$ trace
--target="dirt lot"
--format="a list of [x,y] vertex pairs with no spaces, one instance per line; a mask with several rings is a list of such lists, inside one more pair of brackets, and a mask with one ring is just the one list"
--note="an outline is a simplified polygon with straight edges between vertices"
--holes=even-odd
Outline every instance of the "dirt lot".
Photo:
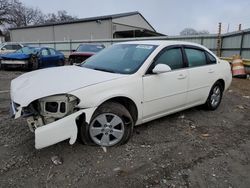
[[[132,138],[127,145],[111,148],[104,152],[102,148],[83,145],[77,142],[71,147],[67,141],[41,150],[35,150],[34,145],[34,136],[28,129],[25,120],[13,120],[9,118],[8,110],[9,102],[9,92],[0,92],[0,187],[125,187],[243,187],[249,187],[250,183],[250,98],[250,80],[234,79],[230,90],[226,91],[220,107],[215,111],[206,111],[199,107],[194,108],[153,121],[136,128]],[[8,90],[11,79],[18,76],[22,72],[0,71],[0,91]],[[54,165],[50,158],[54,156],[59,156],[62,160],[62,165]]]

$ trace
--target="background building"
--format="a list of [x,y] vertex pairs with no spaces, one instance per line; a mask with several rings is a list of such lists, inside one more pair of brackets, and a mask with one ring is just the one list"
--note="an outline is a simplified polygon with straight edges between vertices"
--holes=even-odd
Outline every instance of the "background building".
[[11,41],[18,42],[43,41],[53,41],[76,40],[81,40],[104,39],[122,38],[141,37],[162,36],[164,35],[156,32],[156,31],[142,15],[138,12],[131,12],[127,13],[117,14],[97,17],[94,17],[65,22],[55,23],[14,28],[11,29],[10,32]]

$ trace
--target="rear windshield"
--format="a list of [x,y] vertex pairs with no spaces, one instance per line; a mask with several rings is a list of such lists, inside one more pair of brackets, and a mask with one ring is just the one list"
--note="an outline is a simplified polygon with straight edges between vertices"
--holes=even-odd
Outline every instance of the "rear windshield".
[[16,53],[33,54],[36,54],[39,50],[39,48],[31,47],[24,47],[16,51]]
[[85,45],[80,45],[77,49],[76,51],[79,52],[98,52],[102,50],[103,48],[104,50],[104,46],[102,45],[97,45],[83,44]]

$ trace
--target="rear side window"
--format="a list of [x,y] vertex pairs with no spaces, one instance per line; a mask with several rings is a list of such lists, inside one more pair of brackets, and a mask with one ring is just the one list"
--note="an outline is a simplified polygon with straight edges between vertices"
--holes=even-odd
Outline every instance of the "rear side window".
[[208,64],[216,64],[216,58],[210,54],[211,53],[206,52],[208,60]]
[[21,46],[19,45],[14,45],[12,46],[13,50],[17,50],[21,48]]
[[180,48],[172,48],[174,49],[169,49],[164,52],[159,56],[155,62],[155,65],[160,64],[165,64],[169,66],[172,70],[177,69],[183,68],[184,65],[183,64],[182,53]]
[[204,51],[195,49],[187,48],[185,50],[186,55],[188,60],[189,66],[190,67],[202,66],[207,64],[206,60],[206,56]]
[[52,55],[56,55],[56,53],[54,49],[49,48],[50,54]]
[[6,45],[2,48],[5,48],[7,50],[13,50],[13,49],[12,45]]

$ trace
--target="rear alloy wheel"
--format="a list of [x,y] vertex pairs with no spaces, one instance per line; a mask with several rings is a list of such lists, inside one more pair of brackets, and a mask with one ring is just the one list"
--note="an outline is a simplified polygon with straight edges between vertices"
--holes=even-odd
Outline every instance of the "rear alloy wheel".
[[217,109],[221,102],[222,97],[223,93],[223,91],[222,87],[220,83],[215,83],[211,90],[208,98],[205,104],[207,108],[207,109],[212,110],[213,110]]
[[64,60],[59,60],[58,62],[58,66],[64,66],[65,63]]
[[93,143],[96,145],[107,147],[123,144],[127,142],[131,136],[133,131],[133,127],[134,125],[133,120],[130,114],[126,108],[122,104],[112,102],[108,102],[98,108],[94,114],[92,119],[89,125],[84,125],[80,126],[80,134],[81,140],[86,144]]

